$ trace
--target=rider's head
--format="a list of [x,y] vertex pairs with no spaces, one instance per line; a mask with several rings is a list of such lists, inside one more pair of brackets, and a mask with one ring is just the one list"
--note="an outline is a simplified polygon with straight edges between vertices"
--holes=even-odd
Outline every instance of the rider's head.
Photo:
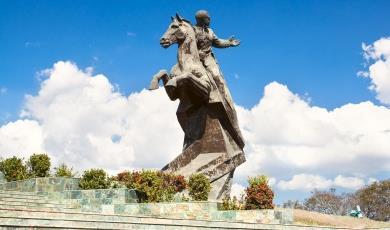
[[206,27],[210,25],[210,17],[207,11],[203,10],[200,10],[196,12],[195,16],[197,24],[197,25]]

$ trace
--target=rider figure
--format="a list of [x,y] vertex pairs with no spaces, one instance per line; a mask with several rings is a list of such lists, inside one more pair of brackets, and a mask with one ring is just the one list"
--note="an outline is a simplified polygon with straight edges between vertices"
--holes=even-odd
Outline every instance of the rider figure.
[[218,87],[218,89],[222,95],[227,101],[226,101],[233,109],[233,102],[229,91],[226,86],[223,76],[222,72],[221,72],[216,59],[212,51],[212,47],[220,48],[224,48],[238,46],[241,42],[233,37],[233,36],[227,40],[223,39],[219,39],[215,34],[211,28],[209,28],[210,22],[210,17],[207,11],[203,10],[199,10],[195,16],[197,23],[194,28],[196,33],[197,45],[199,51],[199,55],[202,62],[207,71],[211,74]]

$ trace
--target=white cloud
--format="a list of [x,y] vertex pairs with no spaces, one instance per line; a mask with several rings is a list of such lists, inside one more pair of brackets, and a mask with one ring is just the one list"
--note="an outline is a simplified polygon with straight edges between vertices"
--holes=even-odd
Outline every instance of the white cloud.
[[32,41],[28,41],[24,43],[25,48],[36,48],[41,46],[41,43],[40,42]]
[[347,177],[340,175],[337,176],[332,180],[319,175],[305,174],[299,174],[293,176],[291,180],[286,181],[282,180],[278,182],[277,187],[282,190],[293,190],[310,191],[315,189],[322,190],[328,189],[332,187],[336,187],[354,190],[356,190],[363,187],[364,185],[372,183],[373,178],[369,178],[366,183],[363,178],[355,177]]
[[356,190],[363,187],[366,183],[365,182],[362,178],[354,177],[345,177],[341,175],[338,175],[334,180],[333,182],[334,186],[350,189]]
[[369,185],[375,182],[378,182],[378,179],[370,177],[367,182],[368,186]]
[[377,99],[385,104],[390,104],[390,37],[382,38],[376,41],[372,45],[367,45],[363,43],[362,47],[363,47],[365,57],[367,61],[374,61],[374,63],[369,66],[369,70],[366,72],[359,72],[359,76],[367,77],[371,79],[371,84],[369,88],[377,93]]
[[42,129],[38,122],[33,120],[17,120],[17,121],[9,123],[0,127],[0,157],[10,157],[15,155],[19,157],[23,157],[27,158],[31,153],[35,153],[44,151],[43,142],[43,136]]
[[315,175],[300,174],[298,175],[294,175],[292,179],[288,181],[283,180],[279,181],[278,185],[276,186],[282,190],[305,190],[309,191],[315,189],[320,189],[320,190],[329,188],[332,184],[332,181],[325,178],[321,176]]
[[125,34],[127,34],[127,36],[131,37],[135,37],[137,34],[133,32],[129,31]]
[[242,185],[237,183],[233,183],[232,186],[231,190],[231,194],[230,194],[233,199],[234,196],[239,199],[245,194],[245,187]]
[[8,90],[6,89],[8,88],[2,87],[0,89],[0,95],[2,95],[6,94]]
[[241,182],[249,175],[264,174],[274,177],[279,180],[298,174],[328,175],[334,177],[338,175],[350,175],[361,174],[367,176],[382,172],[390,171],[390,133],[386,130],[390,130],[390,109],[383,106],[377,106],[370,102],[363,102],[356,104],[347,104],[338,108],[331,110],[311,105],[300,97],[292,92],[284,85],[274,82],[265,86],[264,95],[258,104],[249,110],[238,106],[238,116],[246,142],[246,150],[247,162],[236,170],[236,181]]
[[276,178],[272,177],[270,179],[269,177],[268,184],[269,186],[273,187],[276,183]]
[[[27,95],[23,115],[31,123],[37,124],[42,134],[32,133],[28,123],[25,127],[19,127],[23,134],[40,137],[35,140],[36,145],[29,148],[24,148],[21,143],[25,143],[23,139],[10,138],[11,142],[6,139],[1,145],[2,153],[9,149],[13,149],[12,154],[17,152],[27,155],[34,151],[47,151],[58,162],[65,162],[79,169],[95,167],[106,168],[111,172],[123,169],[146,167],[153,167],[160,168],[180,152],[183,135],[175,116],[177,104],[170,101],[163,90],[151,92],[144,90],[126,97],[120,94],[104,75],[91,76],[91,69],[84,71],[78,69],[76,65],[69,62],[57,62],[52,69],[42,72],[48,74],[47,79],[42,82],[37,96]],[[10,125],[6,124],[2,129]]]

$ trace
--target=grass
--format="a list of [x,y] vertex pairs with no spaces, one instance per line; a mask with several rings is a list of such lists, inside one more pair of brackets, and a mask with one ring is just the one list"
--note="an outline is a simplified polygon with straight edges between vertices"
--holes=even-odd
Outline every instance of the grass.
[[379,228],[390,228],[390,223],[386,222],[376,221],[365,218],[358,218],[347,216],[340,216],[323,214],[315,212],[305,211],[307,210],[293,209],[294,221],[295,224],[304,225],[329,226],[336,227],[341,227],[355,229]]

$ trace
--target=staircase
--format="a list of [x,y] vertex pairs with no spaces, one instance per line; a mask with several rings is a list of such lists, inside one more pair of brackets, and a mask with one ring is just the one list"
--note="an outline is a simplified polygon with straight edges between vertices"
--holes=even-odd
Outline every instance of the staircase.
[[7,229],[147,229],[162,230],[185,229],[284,229],[334,229],[308,226],[270,224],[248,223],[227,221],[211,220],[202,220],[158,217],[142,215],[126,215],[94,213],[82,211],[76,204],[66,199],[60,201],[55,199],[51,199],[44,195],[40,195],[34,192],[4,191],[0,191],[0,230]]
[[317,227],[292,225],[292,210],[259,210],[237,211],[220,211],[216,202],[184,202],[154,203],[138,203],[138,195],[136,190],[122,189],[80,190],[77,178],[34,178],[22,181],[6,182],[0,172],[0,230],[7,229],[151,229],[158,230],[189,229],[300,229],[308,228],[313,229],[328,229]]
[[62,202],[31,192],[7,191],[0,191],[0,229],[51,229],[55,228],[64,229],[277,229],[277,225],[268,225],[244,223],[238,223],[223,221],[190,220],[186,219],[161,218],[148,216],[112,215],[83,212],[73,204],[66,202]]

